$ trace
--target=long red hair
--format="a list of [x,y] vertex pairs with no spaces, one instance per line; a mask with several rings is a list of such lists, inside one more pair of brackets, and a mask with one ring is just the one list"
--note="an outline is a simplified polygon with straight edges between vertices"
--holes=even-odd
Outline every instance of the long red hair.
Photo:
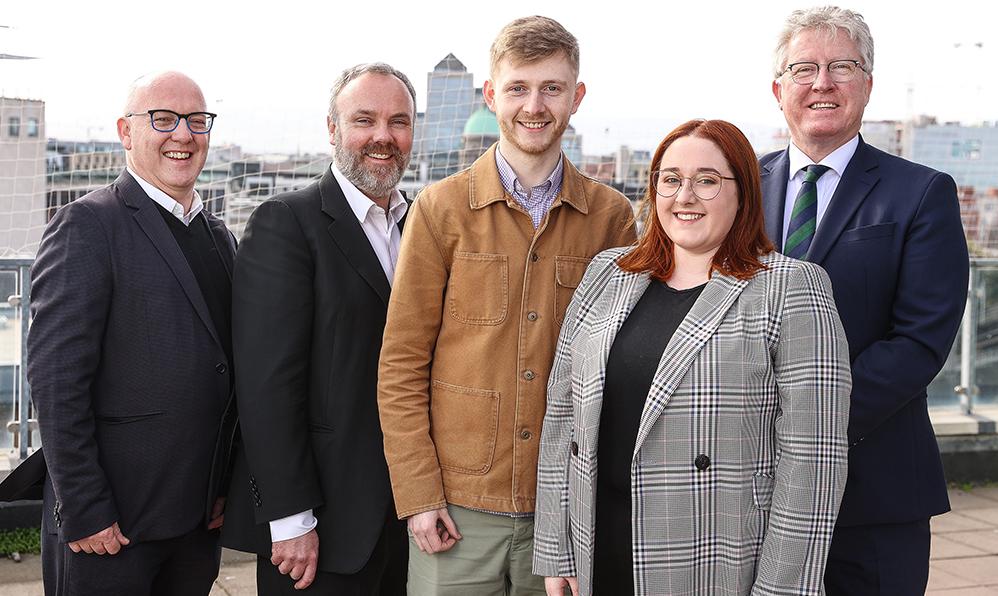
[[[749,141],[737,127],[727,121],[695,119],[682,124],[669,133],[658,146],[651,163],[651,170],[657,169],[666,150],[677,139],[688,136],[699,137],[712,141],[720,150],[731,168],[737,185],[739,206],[730,230],[713,257],[712,270],[741,279],[748,279],[765,267],[758,258],[774,250],[774,246],[766,236],[762,206],[761,184],[758,161]],[[645,200],[648,213],[644,232],[636,248],[619,259],[618,264],[623,270],[633,272],[649,272],[652,278],[664,282],[672,276],[675,266],[673,241],[665,234],[657,214],[656,203],[658,197],[650,175]]]

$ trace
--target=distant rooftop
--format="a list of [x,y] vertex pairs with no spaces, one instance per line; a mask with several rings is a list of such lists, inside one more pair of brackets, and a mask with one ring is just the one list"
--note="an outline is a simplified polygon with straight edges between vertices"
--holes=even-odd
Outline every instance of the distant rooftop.
[[451,53],[449,53],[446,57],[439,62],[434,68],[434,72],[467,72],[467,69],[464,64]]

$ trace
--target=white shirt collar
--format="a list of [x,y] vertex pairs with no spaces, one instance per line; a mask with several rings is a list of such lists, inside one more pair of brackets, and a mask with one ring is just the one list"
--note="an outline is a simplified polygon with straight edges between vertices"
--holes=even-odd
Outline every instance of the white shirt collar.
[[[858,134],[849,141],[836,149],[818,163],[827,166],[841,177],[845,169],[858,147],[859,136]],[[789,147],[789,157],[790,163],[788,178],[792,179],[797,176],[801,169],[815,163],[792,142]]]
[[[377,207],[377,205],[340,172],[334,163],[331,163],[330,168],[340,187],[351,209],[359,221],[363,224],[372,208]],[[408,209],[406,201],[396,188],[390,195],[388,211],[395,222],[400,221]]]
[[185,214],[183,206],[167,194],[139,176],[130,168],[126,167],[126,171],[132,176],[148,196],[154,201],[172,214],[185,225],[189,226],[191,221],[203,210],[204,206],[203,202],[198,192],[194,190],[193,198],[191,208],[189,212]]

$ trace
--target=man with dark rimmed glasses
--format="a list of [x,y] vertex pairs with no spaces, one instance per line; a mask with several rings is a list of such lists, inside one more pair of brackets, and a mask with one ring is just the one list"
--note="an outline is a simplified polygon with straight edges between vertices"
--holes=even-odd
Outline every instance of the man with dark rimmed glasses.
[[185,594],[208,594],[219,565],[218,527],[222,524],[221,474],[225,469],[232,428],[223,423],[231,404],[231,277],[235,240],[219,219],[207,212],[194,186],[204,164],[215,114],[208,112],[199,85],[179,72],[164,72],[135,80],[117,126],[128,166],[115,182],[59,209],[46,229],[32,271],[32,322],[28,343],[28,376],[38,414],[49,478],[44,494],[42,550],[46,594]]

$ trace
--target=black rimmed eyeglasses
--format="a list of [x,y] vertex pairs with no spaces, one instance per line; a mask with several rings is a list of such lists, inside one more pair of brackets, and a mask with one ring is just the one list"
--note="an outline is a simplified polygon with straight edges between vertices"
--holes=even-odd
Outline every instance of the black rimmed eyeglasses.
[[172,132],[177,128],[181,119],[185,119],[189,131],[193,134],[206,134],[210,131],[217,114],[206,112],[193,112],[186,114],[180,114],[171,110],[161,109],[155,109],[144,112],[127,112],[124,117],[141,116],[147,115],[154,130],[167,133]]
[[817,78],[823,65],[833,81],[841,83],[852,81],[856,76],[858,72],[867,72],[860,61],[848,59],[843,60],[836,60],[824,65],[812,62],[800,62],[789,64],[784,72],[789,72],[793,82],[800,84],[812,84]]

